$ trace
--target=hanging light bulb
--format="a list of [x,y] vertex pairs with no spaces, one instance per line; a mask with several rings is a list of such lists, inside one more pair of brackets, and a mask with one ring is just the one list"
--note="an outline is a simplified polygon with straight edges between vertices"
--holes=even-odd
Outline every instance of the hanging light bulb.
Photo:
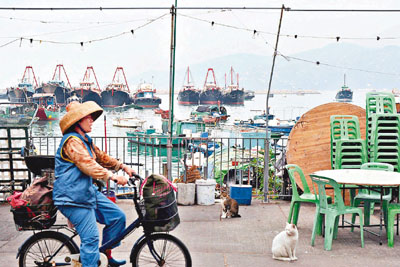
[[85,51],[84,50],[83,42],[80,42],[81,51]]
[[255,37],[257,33],[256,29],[255,31],[254,29],[252,39],[255,39]]
[[30,43],[29,46],[32,47],[33,47],[33,39],[30,39]]
[[213,20],[211,23],[211,28],[213,31],[214,27],[215,22]]

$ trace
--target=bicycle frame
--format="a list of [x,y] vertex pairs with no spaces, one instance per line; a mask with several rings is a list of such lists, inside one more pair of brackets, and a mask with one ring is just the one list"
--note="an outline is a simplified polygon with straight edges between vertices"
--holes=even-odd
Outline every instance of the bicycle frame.
[[[113,248],[117,244],[134,231],[141,226],[144,218],[138,202],[138,189],[136,185],[135,186],[134,181],[131,177],[130,180],[133,185],[134,192],[133,193],[133,200],[136,211],[139,217],[135,220],[119,234],[104,244],[99,248],[100,253],[106,254],[106,250]],[[152,242],[148,241],[147,244],[152,255],[156,261],[160,264],[162,261],[161,256],[156,253],[153,246]],[[149,231],[144,231],[144,233],[135,243],[132,248],[131,252],[130,259],[132,259],[132,254],[137,245],[144,239],[150,236],[153,233]],[[64,228],[73,233],[67,239],[76,246],[75,242],[72,240],[79,234],[73,229],[71,229],[64,225],[58,225],[59,229]],[[25,244],[29,242],[35,238],[36,233],[35,233],[23,243],[18,250],[17,257],[18,258],[20,257],[21,251]],[[67,244],[63,243],[50,258],[51,261],[56,257],[58,252]],[[140,181],[141,184],[142,178],[136,176]],[[78,246],[75,250],[79,251]]]
[[[127,227],[117,236],[101,246],[99,249],[101,253],[105,253],[107,249],[110,249],[115,245],[123,240],[123,239],[134,231],[141,226],[141,222],[143,221],[143,215],[140,208],[138,201],[137,185],[134,185],[134,193],[133,200],[136,212],[137,212],[138,216],[138,218]],[[149,242],[147,242],[148,245],[151,253],[157,262],[160,263],[160,258],[161,258],[154,250],[153,245]],[[137,245],[140,242],[145,238],[151,234],[151,232],[146,232],[145,230],[145,232],[135,243],[132,248],[131,253]],[[141,178],[139,178],[141,183]]]

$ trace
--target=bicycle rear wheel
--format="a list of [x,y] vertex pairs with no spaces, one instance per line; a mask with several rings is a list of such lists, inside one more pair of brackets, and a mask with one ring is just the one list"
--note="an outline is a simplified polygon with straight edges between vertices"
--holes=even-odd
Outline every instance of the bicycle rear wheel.
[[[138,245],[134,247],[131,256],[132,266],[136,267],[147,266],[145,265],[154,266],[178,266],[191,267],[192,265],[191,257],[189,252],[185,245],[178,239],[172,235],[161,233],[153,234],[146,237],[138,243]],[[157,261],[151,252],[150,248],[151,246],[153,251],[157,256],[158,260]]]
[[22,247],[19,257],[19,267],[42,266],[44,267],[48,266],[52,266],[50,260],[55,257],[59,257],[65,255],[75,254],[79,253],[79,249],[75,243],[66,235],[62,233],[53,231],[44,231],[36,234],[30,237]]

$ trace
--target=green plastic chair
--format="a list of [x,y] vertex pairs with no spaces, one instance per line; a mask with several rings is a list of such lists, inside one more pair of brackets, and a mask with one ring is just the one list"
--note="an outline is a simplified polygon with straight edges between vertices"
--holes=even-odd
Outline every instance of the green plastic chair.
[[400,203],[391,203],[388,205],[387,216],[387,225],[386,229],[388,242],[388,247],[393,247],[394,245],[394,226],[395,218],[397,214],[400,214]]
[[[353,203],[354,208],[355,207],[359,206],[363,201],[364,205],[364,225],[370,225],[370,214],[373,213],[374,203],[380,203],[380,193],[378,192],[367,189],[359,189],[358,193],[355,197]],[[368,163],[364,163],[361,167],[361,169],[366,169],[388,171],[393,171],[394,169],[393,165],[385,163],[372,162]],[[385,226],[387,223],[387,216],[388,204],[392,197],[392,193],[391,188],[382,198],[383,202],[382,209],[383,207]],[[355,214],[353,214],[352,220],[353,225],[355,221]]]
[[[292,196],[288,218],[288,223],[292,223],[293,218],[293,224],[297,225],[298,218],[300,207],[301,202],[315,203],[316,204],[318,200],[315,194],[311,192],[303,172],[299,166],[295,164],[289,164],[284,167],[287,169],[292,186]],[[303,187],[303,194],[300,195],[298,192],[295,176],[297,173],[301,180]]]
[[[360,227],[361,243],[361,247],[364,247],[363,220],[362,209],[357,207],[345,206],[341,193],[340,185],[335,181],[329,178],[314,175],[310,175],[313,181],[317,184],[318,188],[318,194],[319,202],[317,206],[312,233],[311,241],[311,245],[314,246],[315,237],[318,231],[319,223],[323,214],[325,217],[325,231],[324,250],[332,250],[332,241],[337,238],[338,224],[340,215],[347,214],[357,213],[360,218]],[[328,204],[328,199],[326,191],[328,185],[330,191],[333,187],[334,193],[334,204]]]

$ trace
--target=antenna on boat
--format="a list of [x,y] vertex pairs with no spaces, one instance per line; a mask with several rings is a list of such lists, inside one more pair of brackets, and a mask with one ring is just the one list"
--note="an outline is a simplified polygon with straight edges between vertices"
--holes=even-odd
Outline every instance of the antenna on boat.
[[346,74],[344,74],[344,86],[346,86]]

